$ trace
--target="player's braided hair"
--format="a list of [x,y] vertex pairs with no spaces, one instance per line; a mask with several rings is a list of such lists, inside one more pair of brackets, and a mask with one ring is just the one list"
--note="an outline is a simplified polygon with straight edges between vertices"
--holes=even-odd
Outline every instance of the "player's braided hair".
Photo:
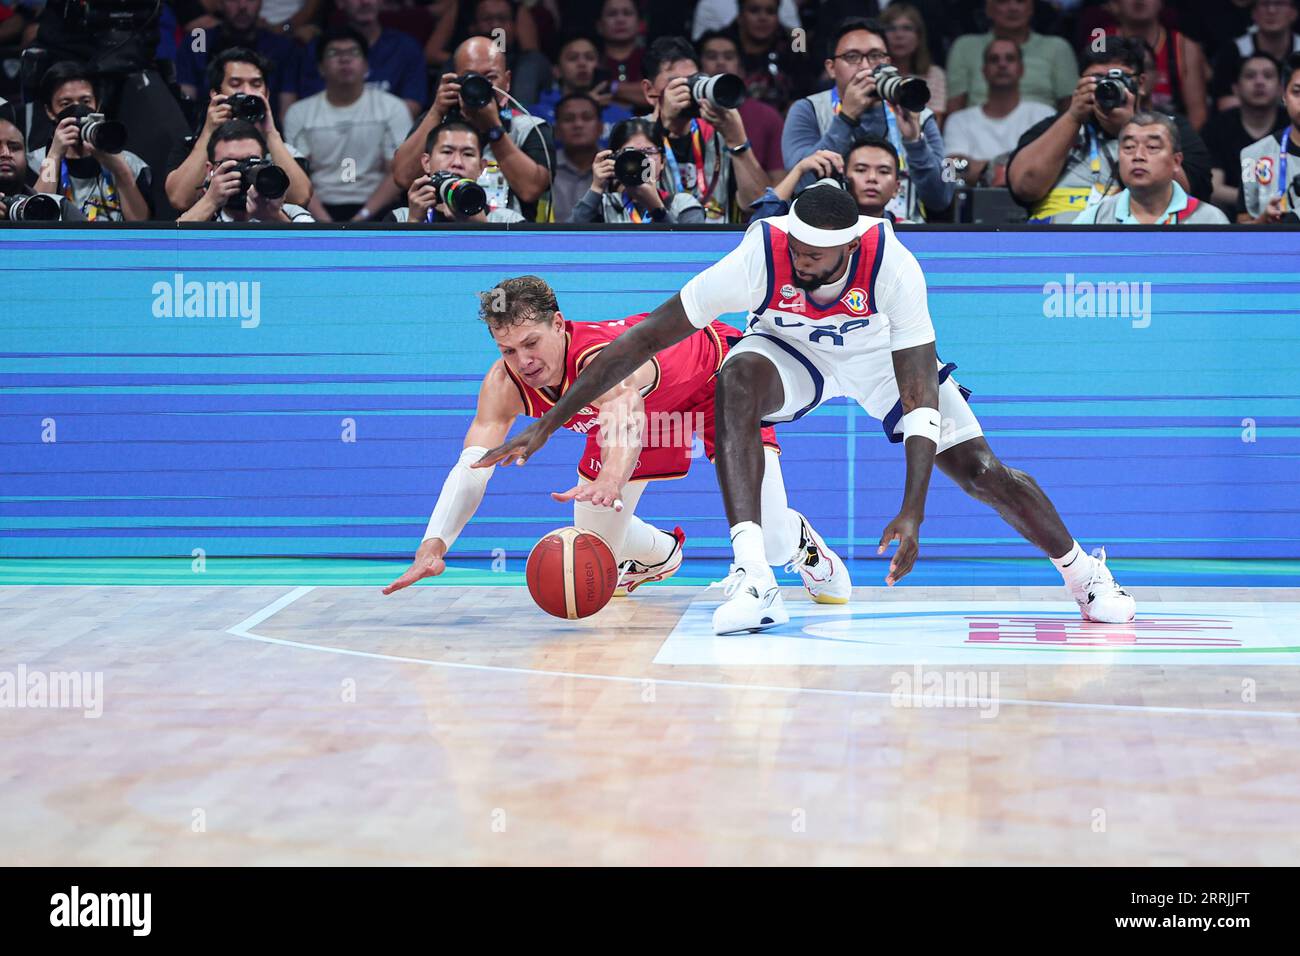
[[506,328],[526,321],[539,322],[550,322],[558,310],[558,303],[554,292],[546,281],[534,274],[504,279],[493,288],[479,293],[480,303],[480,318],[487,323],[490,329]]
[[817,184],[804,190],[795,201],[792,211],[804,223],[817,228],[832,230],[847,228],[857,223],[859,214],[856,202],[846,191],[833,184]]

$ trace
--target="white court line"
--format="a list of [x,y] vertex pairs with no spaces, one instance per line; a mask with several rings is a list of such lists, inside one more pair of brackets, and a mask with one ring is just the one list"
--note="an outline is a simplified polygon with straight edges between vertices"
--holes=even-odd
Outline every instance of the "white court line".
[[[258,625],[315,589],[310,585],[296,588],[227,630],[230,635],[268,644],[349,656],[434,667],[639,684],[650,684],[738,691],[780,692],[875,699],[893,699],[893,692],[847,690],[699,681],[667,678],[613,675],[440,661],[325,646],[263,636],[252,633],[250,629]],[[976,704],[985,704],[1140,713],[1170,714],[1189,716],[1231,716],[1255,718],[1300,718],[1300,712],[1242,710],[1130,705],[1046,700],[969,698]]]

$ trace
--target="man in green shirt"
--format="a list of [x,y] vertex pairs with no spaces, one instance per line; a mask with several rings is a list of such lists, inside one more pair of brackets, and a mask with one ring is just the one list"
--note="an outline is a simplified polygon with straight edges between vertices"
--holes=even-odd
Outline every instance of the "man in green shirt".
[[1077,82],[1077,65],[1073,52],[1065,39],[1034,33],[1030,27],[1033,5],[1032,0],[986,0],[986,12],[993,29],[988,33],[963,35],[954,42],[947,60],[947,80],[948,86],[947,115],[965,107],[982,105],[989,94],[982,70],[984,51],[993,39],[1011,39],[1022,49],[1024,68],[1020,89],[1021,101],[1037,101],[1063,111],[1068,104]]

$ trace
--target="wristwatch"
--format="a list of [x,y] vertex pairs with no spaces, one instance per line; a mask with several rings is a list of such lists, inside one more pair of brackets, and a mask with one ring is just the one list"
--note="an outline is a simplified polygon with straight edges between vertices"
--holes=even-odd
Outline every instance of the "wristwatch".
[[495,143],[502,139],[505,134],[504,126],[494,126],[489,129],[485,135],[485,136],[489,143]]
[[728,148],[728,152],[733,156],[738,156],[749,150],[752,145],[751,140],[747,139],[745,141],[737,146]]

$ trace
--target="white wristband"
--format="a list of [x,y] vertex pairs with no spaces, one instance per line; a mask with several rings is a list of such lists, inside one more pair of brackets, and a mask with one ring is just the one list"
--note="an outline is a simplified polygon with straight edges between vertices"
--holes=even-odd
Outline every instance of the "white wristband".
[[444,541],[449,552],[453,544],[480,504],[488,481],[496,466],[483,469],[474,469],[469,466],[481,458],[488,450],[480,446],[471,446],[463,450],[457,462],[445,480],[435,508],[430,518],[423,540],[436,537]]
[[927,438],[933,441],[937,448],[940,438],[940,415],[937,409],[920,407],[902,416],[902,429],[905,443],[908,438],[915,436]]

